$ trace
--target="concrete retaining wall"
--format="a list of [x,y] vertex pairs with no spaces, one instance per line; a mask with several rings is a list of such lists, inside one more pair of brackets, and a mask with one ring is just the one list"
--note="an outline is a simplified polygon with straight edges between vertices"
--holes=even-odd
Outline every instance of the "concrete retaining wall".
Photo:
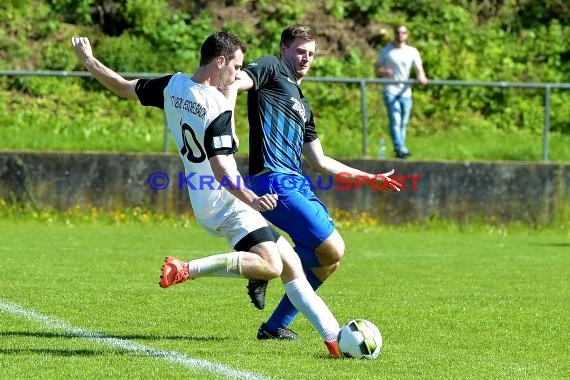
[[[546,224],[552,221],[558,207],[566,207],[570,202],[570,170],[568,164],[501,162],[440,162],[377,160],[343,160],[348,164],[372,173],[382,172],[394,168],[397,173],[407,178],[405,192],[397,193],[375,190],[369,186],[344,190],[348,185],[332,181],[327,177],[316,177],[308,167],[306,171],[317,193],[330,209],[337,208],[349,211],[366,212],[385,224],[421,220],[435,216],[458,221],[475,218],[484,218],[501,222],[518,220],[539,224]],[[152,207],[161,212],[186,212],[190,210],[186,189],[183,185],[182,165],[177,155],[153,154],[111,154],[2,152],[0,156],[0,198],[8,202],[32,202],[38,207],[50,207],[63,210],[77,206],[114,210],[132,206]],[[157,171],[168,175],[169,185],[164,191],[152,190],[148,183],[149,176]],[[247,161],[241,158],[238,162],[242,173],[247,173]],[[165,179],[157,178],[157,184],[165,183]]]

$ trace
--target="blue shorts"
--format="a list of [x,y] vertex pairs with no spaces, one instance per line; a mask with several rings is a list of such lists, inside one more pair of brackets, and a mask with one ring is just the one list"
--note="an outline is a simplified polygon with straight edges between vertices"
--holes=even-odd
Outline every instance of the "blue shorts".
[[277,207],[271,211],[261,213],[266,219],[289,235],[296,246],[300,246],[314,250],[332,234],[335,228],[334,223],[327,208],[316,196],[311,189],[311,183],[302,176],[269,172],[253,177],[248,186],[259,196],[269,193],[278,195]]

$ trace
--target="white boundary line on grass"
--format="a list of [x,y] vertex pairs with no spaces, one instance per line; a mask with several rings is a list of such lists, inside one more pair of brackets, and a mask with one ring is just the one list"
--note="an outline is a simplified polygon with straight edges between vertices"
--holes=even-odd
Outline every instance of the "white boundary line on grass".
[[117,338],[106,336],[97,332],[75,327],[64,321],[40,313],[33,310],[26,309],[17,304],[0,301],[0,310],[15,315],[24,317],[32,321],[41,323],[43,326],[54,329],[62,330],[75,336],[87,339],[110,346],[118,347],[127,351],[135,353],[142,354],[155,358],[177,363],[194,370],[204,370],[232,378],[252,380],[264,380],[269,378],[264,375],[237,370],[227,366],[201,359],[195,359],[178,352],[161,350],[139,344],[130,340]]

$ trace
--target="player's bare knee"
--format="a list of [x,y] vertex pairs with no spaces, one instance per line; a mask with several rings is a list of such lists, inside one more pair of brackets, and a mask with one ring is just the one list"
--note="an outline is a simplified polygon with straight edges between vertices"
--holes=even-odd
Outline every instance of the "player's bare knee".
[[333,238],[332,243],[334,247],[335,255],[337,258],[337,262],[339,262],[344,258],[345,250],[345,243],[340,234],[335,230],[331,236]]
[[271,269],[268,273],[268,277],[271,277],[267,280],[276,279],[274,278],[279,278],[281,275],[282,271],[277,268],[273,267],[271,267]]
[[340,262],[339,262],[334,263],[334,264],[317,268],[313,268],[312,270],[315,275],[322,281],[324,281],[332,275],[339,267],[340,266]]
[[331,274],[335,272],[339,267],[340,265],[340,261],[337,261],[337,262],[333,264],[328,266],[329,270],[330,275]]
[[264,267],[264,273],[262,280],[271,280],[277,278],[281,276],[283,270],[283,266],[281,262],[272,262],[264,261],[263,265]]
[[323,266],[334,265],[332,264],[339,263],[343,259],[345,252],[345,245],[344,241],[338,232],[335,230],[316,250],[319,261]]
[[283,270],[283,264],[280,257],[278,253],[276,254],[272,254],[271,256],[271,260],[267,261],[268,267],[268,274],[272,279],[275,278],[280,277]]
[[335,259],[335,263],[337,264],[344,258],[345,252],[345,245],[343,240],[341,239],[338,243],[334,248],[334,253],[330,256]]
[[257,245],[251,248],[251,252],[257,254],[262,262],[265,269],[265,278],[259,278],[265,280],[270,280],[275,278],[280,277],[283,269],[283,262],[282,262],[279,250],[276,244],[272,242],[264,242]]

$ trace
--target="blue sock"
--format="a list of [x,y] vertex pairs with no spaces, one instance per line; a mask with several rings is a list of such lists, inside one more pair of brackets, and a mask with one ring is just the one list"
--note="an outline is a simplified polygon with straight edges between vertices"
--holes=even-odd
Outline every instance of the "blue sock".
[[294,249],[297,254],[301,260],[305,272],[309,272],[311,268],[321,267],[321,265],[316,255],[315,250],[300,246],[295,246]]
[[[285,294],[273,313],[267,321],[266,324],[269,330],[275,330],[279,328],[283,328],[290,325],[297,314],[298,310],[292,304],[286,294]],[[321,286],[323,282],[309,269],[306,274],[307,275],[307,279],[310,284],[315,291]]]

